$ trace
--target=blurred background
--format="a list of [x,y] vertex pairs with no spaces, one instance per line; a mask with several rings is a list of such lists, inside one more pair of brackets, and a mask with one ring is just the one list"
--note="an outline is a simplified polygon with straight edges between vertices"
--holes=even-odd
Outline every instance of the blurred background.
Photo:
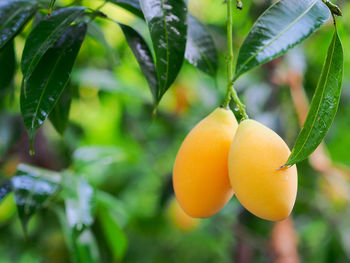
[[[219,52],[219,69],[216,79],[209,77],[186,62],[174,84],[160,104],[157,118],[152,120],[152,95],[121,30],[114,23],[99,19],[92,23],[73,70],[70,87],[74,92],[70,113],[70,123],[63,137],[59,135],[48,120],[39,132],[35,140],[36,155],[30,158],[28,139],[19,112],[19,98],[21,75],[18,67],[15,82],[15,93],[0,97],[0,172],[2,180],[14,176],[18,163],[26,163],[58,171],[66,170],[84,177],[93,187],[98,199],[103,199],[107,205],[96,207],[96,215],[91,227],[79,236],[78,254],[86,255],[84,262],[235,262],[310,262],[350,262],[350,132],[350,53],[346,49],[350,44],[350,2],[338,1],[345,15],[338,19],[340,35],[345,49],[345,70],[342,96],[338,113],[324,144],[307,160],[298,165],[299,189],[295,207],[290,218],[282,222],[274,223],[259,219],[243,209],[236,198],[232,199],[220,213],[208,219],[192,219],[185,215],[174,198],[171,182],[171,176],[174,159],[182,141],[191,128],[221,103],[225,93],[226,83],[225,53],[226,49],[226,7],[222,0],[189,0],[190,11],[209,28]],[[316,87],[333,29],[330,21],[308,40],[281,58],[242,76],[235,85],[247,107],[249,116],[263,123],[277,132],[292,147],[307,112],[308,103]],[[62,206],[62,196],[58,196],[52,205],[33,216],[28,224],[27,235],[23,233],[14,202],[14,196],[10,193],[0,205],[0,263],[15,262],[25,263],[38,262],[72,262],[72,253],[60,215],[53,208]],[[273,1],[247,0],[242,11],[234,10],[234,44],[236,53],[255,20]],[[132,14],[111,4],[107,4],[100,10],[118,21],[133,26],[150,42],[146,25]],[[31,23],[15,41],[17,60],[21,57],[25,39],[32,27]],[[95,8],[104,1],[87,0],[73,2]],[[68,6],[72,1],[58,1],[58,5]]]

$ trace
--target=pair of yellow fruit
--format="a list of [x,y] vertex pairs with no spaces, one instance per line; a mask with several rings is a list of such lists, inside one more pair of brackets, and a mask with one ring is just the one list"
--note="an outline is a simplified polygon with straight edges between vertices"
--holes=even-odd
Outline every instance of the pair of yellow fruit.
[[297,192],[297,172],[296,165],[280,169],[286,162],[290,154],[290,150],[284,141],[272,130],[254,120],[244,120],[239,125],[232,111],[224,108],[218,108],[195,126],[185,139],[180,148],[175,161],[173,173],[173,183],[176,197],[184,211],[192,217],[205,218],[213,215],[220,211],[232,197],[234,193],[242,205],[249,211],[259,217],[267,220],[278,221],[287,218],[293,209]]

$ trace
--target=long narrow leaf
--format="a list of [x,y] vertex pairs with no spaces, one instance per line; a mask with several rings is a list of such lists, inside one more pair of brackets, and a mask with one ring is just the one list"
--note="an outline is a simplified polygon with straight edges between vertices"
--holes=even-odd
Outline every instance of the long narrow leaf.
[[84,7],[73,7],[71,8],[65,8],[53,13],[51,17],[40,21],[40,22],[30,34],[27,39],[23,52],[21,65],[23,76],[23,80],[25,89],[27,82],[31,76],[39,62],[42,58],[48,49],[57,41],[58,41],[67,30],[71,24],[75,20],[84,13],[85,9]]
[[126,25],[120,24],[120,26],[125,36],[127,41],[137,60],[139,64],[141,69],[147,80],[152,93],[155,99],[157,99],[157,90],[158,84],[157,75],[154,63],[152,54],[147,44],[140,34],[132,28]]
[[141,18],[144,18],[141,8],[139,0],[106,0],[121,7],[129,11],[137,16]]
[[334,35],[330,44],[319,82],[312,100],[307,118],[301,131],[297,139],[294,147],[286,165],[292,165],[305,159],[317,148],[326,135],[333,121],[337,111],[341,93],[343,74],[343,48],[336,29]]
[[31,140],[33,139],[36,132],[46,119],[55,106],[68,82],[75,61],[86,33],[87,27],[85,23],[79,23],[68,27],[65,33],[61,37],[45,54],[31,76],[27,83],[27,93],[24,95],[24,88],[22,85],[21,100],[21,111],[23,119]]
[[156,98],[156,103],[159,103],[162,97],[174,81],[178,74],[183,63],[186,45],[187,29],[187,9],[186,0],[141,0],[140,3],[147,23],[149,28],[156,57],[156,66],[159,84]]
[[24,26],[34,15],[38,9],[38,3],[35,1],[24,1],[13,0],[9,1],[0,1],[0,50],[20,32]]
[[323,24],[328,20],[330,13],[328,7],[320,0],[280,0],[273,5],[260,16],[248,35],[240,49],[236,69],[235,78],[236,80],[239,76],[255,67],[270,61],[284,54],[290,49],[304,40],[319,28]]
[[16,67],[16,59],[15,54],[14,45],[13,41],[11,41],[1,50],[0,51],[0,98],[1,98],[6,95],[12,85]]

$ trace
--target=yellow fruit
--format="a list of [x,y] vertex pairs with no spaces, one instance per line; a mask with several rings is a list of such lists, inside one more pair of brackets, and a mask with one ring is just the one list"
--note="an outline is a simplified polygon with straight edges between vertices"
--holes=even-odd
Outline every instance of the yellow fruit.
[[16,211],[16,206],[13,193],[9,193],[0,203],[0,225],[4,225],[5,224],[12,218]]
[[232,187],[238,199],[245,208],[252,213],[261,218],[273,221],[277,221],[282,220],[288,217],[292,210],[295,202],[297,191],[297,170],[295,165],[278,169],[285,164],[290,154],[290,150],[284,141],[272,130],[254,120],[244,120],[239,126],[229,152],[229,176]]
[[175,161],[173,173],[173,183],[176,196],[181,206],[186,213],[192,217],[202,218],[211,216],[218,212],[232,197],[233,192],[229,182],[227,165],[230,146],[238,126],[237,122],[232,111],[222,108],[218,108],[196,125],[186,137],[179,150]]
[[181,207],[176,199],[177,198],[172,198],[169,205],[168,211],[171,222],[178,228],[181,230],[186,231],[194,230],[198,225],[199,221],[199,219],[191,217],[185,213]]

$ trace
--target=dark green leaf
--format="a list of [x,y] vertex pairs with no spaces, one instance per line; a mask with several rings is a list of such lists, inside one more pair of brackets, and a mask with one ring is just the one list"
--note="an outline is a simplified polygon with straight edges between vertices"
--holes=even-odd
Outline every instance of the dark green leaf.
[[140,3],[148,25],[150,32],[156,57],[156,66],[159,84],[156,99],[156,103],[159,103],[162,97],[174,81],[178,74],[183,63],[186,45],[187,27],[187,6],[185,0],[141,0]]
[[53,8],[55,4],[56,0],[51,0],[49,10],[49,17],[51,15]]
[[95,195],[94,190],[87,180],[82,177],[76,176],[69,174],[65,174],[64,179],[64,197],[66,210],[66,214],[69,225],[72,229],[77,229],[75,230],[81,231],[85,228],[90,226],[93,222],[93,216],[95,205]]
[[297,139],[294,147],[286,165],[292,165],[305,159],[317,148],[324,138],[332,124],[337,111],[341,93],[343,74],[343,48],[336,29],[329,47],[318,85],[312,100],[307,118],[301,131]]
[[123,8],[140,17],[140,18],[144,18],[141,8],[139,0],[106,0],[117,5]]
[[63,135],[68,125],[69,121],[69,116],[70,108],[72,100],[72,94],[71,87],[68,83],[68,85],[64,90],[62,94],[54,108],[51,112],[49,116],[49,118],[51,122],[55,128],[57,132]]
[[329,17],[330,13],[326,5],[320,0],[280,0],[273,5],[260,16],[248,35],[240,49],[237,62],[236,73],[234,79],[236,79],[242,74],[255,67],[270,61],[284,54],[290,49],[304,40],[319,28],[322,24],[326,22]]
[[74,21],[84,13],[85,9],[84,7],[74,7],[70,8],[65,8],[58,11],[54,12],[50,18],[46,18],[40,21],[38,25],[35,28],[30,34],[27,39],[23,52],[21,65],[23,76],[24,87],[26,87],[27,82],[31,76],[40,61],[48,49],[50,49],[62,36],[66,32],[73,21]]
[[15,73],[16,65],[16,61],[13,41],[10,41],[0,52],[0,98],[1,98],[6,95],[9,90],[10,90],[13,79]]
[[10,181],[2,182],[0,180],[0,204],[1,202],[12,190],[11,186],[11,182]]
[[87,28],[85,23],[78,23],[71,26],[69,26],[59,40],[50,47],[46,52],[30,78],[27,82],[27,93],[24,95],[24,88],[22,85],[21,100],[21,111],[23,119],[31,140],[33,140],[36,131],[44,122],[52,110],[59,99],[70,78],[71,71],[86,33]]
[[28,221],[32,215],[47,205],[49,201],[53,198],[58,191],[61,178],[60,174],[58,173],[46,170],[23,164],[19,164],[16,174],[11,180],[13,190],[15,195],[16,203],[18,208],[19,216],[23,225],[25,230]]
[[11,1],[0,1],[0,50],[19,33],[27,22],[31,19],[38,9],[38,5],[36,1],[24,1],[13,0]]
[[158,85],[157,76],[154,63],[152,54],[147,44],[140,34],[132,28],[126,25],[120,24],[120,26],[125,36],[127,41],[137,60],[139,64],[141,69],[147,80],[153,96],[157,100],[157,89]]
[[185,57],[190,63],[202,71],[210,75],[215,76],[217,71],[218,63],[218,57],[216,48],[213,40],[211,36],[205,27],[196,18],[189,14],[188,23],[188,36]]

